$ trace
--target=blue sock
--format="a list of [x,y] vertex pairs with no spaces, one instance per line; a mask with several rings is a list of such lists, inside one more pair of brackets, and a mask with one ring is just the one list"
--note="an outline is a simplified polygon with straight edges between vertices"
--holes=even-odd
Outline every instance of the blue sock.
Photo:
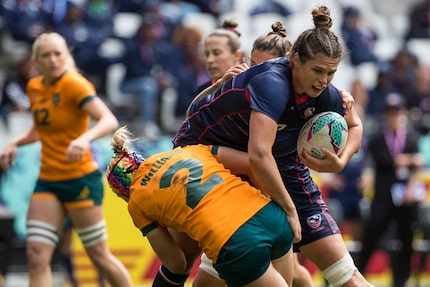
[[175,274],[170,271],[163,265],[161,265],[153,282],[152,287],[173,287],[171,286],[179,287],[183,287],[185,282],[190,274]]

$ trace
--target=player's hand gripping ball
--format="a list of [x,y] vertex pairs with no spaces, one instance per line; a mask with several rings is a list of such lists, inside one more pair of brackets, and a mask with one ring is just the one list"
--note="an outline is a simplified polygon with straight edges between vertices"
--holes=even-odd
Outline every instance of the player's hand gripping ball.
[[337,155],[341,154],[345,146],[348,134],[348,126],[343,116],[335,112],[329,112],[323,112],[315,115],[307,121],[301,129],[300,132],[297,144],[297,151],[299,155],[305,150],[314,157],[322,159],[326,157],[321,150],[322,146],[326,148]]

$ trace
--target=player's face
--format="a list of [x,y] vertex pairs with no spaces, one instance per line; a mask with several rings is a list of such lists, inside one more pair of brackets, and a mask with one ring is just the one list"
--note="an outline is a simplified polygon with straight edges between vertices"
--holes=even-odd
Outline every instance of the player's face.
[[268,51],[263,51],[256,49],[252,51],[251,55],[251,59],[250,66],[253,66],[275,58],[279,56],[274,55]]
[[329,84],[332,81],[341,59],[333,59],[324,55],[319,53],[312,59],[307,60],[305,63],[300,62],[297,52],[293,57],[293,84],[295,92],[298,96],[305,94],[311,97],[318,97],[321,93]]
[[205,44],[204,52],[205,58],[205,65],[211,79],[216,80],[222,77],[229,68],[239,64],[240,55],[241,55],[240,51],[232,52],[230,47],[228,44],[228,38],[223,36],[211,36],[206,39]]
[[40,70],[44,76],[47,81],[51,81],[61,76],[61,74],[65,71],[66,67],[67,52],[61,42],[53,40],[47,40],[39,43],[37,50],[36,61],[38,65]]

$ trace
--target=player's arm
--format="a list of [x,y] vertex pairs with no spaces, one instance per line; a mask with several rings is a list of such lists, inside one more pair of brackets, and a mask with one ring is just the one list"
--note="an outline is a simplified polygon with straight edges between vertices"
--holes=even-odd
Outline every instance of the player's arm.
[[71,161],[77,161],[81,159],[84,155],[87,149],[89,149],[91,142],[102,137],[107,135],[112,132],[116,130],[119,126],[118,120],[116,118],[103,101],[99,98],[95,97],[84,104],[82,108],[96,123],[88,130],[70,143],[66,152],[66,158]]
[[258,185],[264,192],[268,193],[271,197],[286,213],[290,224],[294,233],[296,243],[301,240],[301,228],[296,209],[294,203],[285,187],[272,152],[272,148],[277,132],[277,124],[273,119],[262,113],[252,110],[250,118],[248,152],[251,169],[256,179]]
[[118,121],[114,115],[107,106],[98,96],[86,102],[83,106],[83,110],[96,122],[87,132],[81,136],[84,137],[89,141],[93,141],[100,138],[105,136],[114,131],[119,127]]
[[158,227],[150,231],[147,235],[146,235],[154,251],[165,266],[172,272],[178,274],[185,274],[187,271],[187,262],[186,257],[183,251],[170,234],[167,228]]
[[235,175],[243,175],[250,176],[251,173],[248,153],[226,147],[219,147],[216,156],[218,161],[221,163]]
[[34,125],[32,125],[28,130],[10,141],[5,147],[2,152],[0,158],[0,166],[3,171],[8,171],[15,162],[17,154],[17,147],[28,144],[33,143],[39,140],[39,135]]
[[186,112],[186,116],[188,117],[190,112],[190,107],[195,103],[199,101],[205,97],[217,91],[223,84],[229,80],[234,76],[248,69],[250,67],[245,63],[244,63],[232,67],[226,71],[222,78],[219,79],[214,83],[213,84],[202,91],[194,98],[188,107]]

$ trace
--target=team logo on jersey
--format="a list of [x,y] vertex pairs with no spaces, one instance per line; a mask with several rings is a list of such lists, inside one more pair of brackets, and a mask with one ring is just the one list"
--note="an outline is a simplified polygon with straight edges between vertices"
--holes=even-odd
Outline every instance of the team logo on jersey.
[[306,108],[306,110],[304,112],[304,116],[305,118],[309,118],[314,114],[315,108],[313,107],[308,107],[310,108]]
[[53,96],[52,103],[53,105],[57,105],[60,101],[60,95],[59,93],[55,93]]
[[308,216],[307,222],[308,226],[314,229],[316,229],[320,227],[321,223],[321,214],[315,214],[309,217]]
[[88,186],[85,186],[81,191],[79,195],[79,199],[84,199],[88,198],[90,194],[90,190]]

